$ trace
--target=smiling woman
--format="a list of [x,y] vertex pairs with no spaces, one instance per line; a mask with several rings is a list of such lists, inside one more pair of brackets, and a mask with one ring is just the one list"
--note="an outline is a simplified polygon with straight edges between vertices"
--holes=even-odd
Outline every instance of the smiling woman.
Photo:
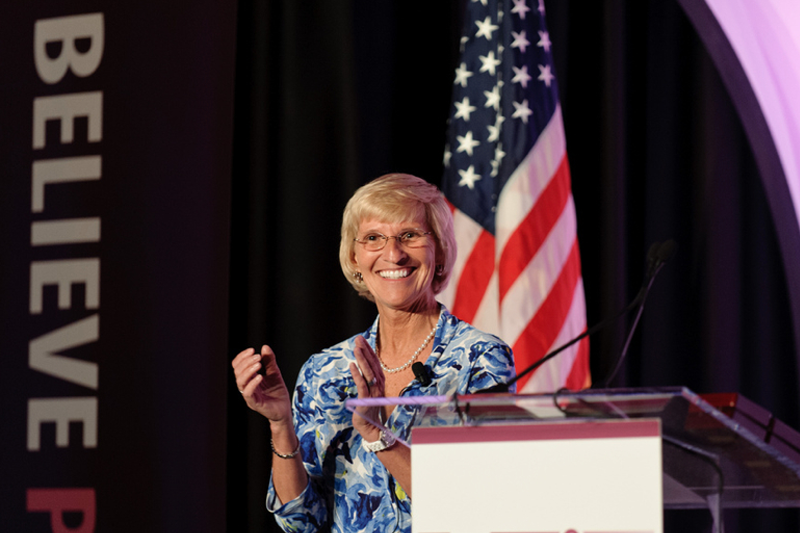
[[[363,237],[354,240],[357,244],[352,260],[356,266],[355,278],[358,283],[366,286],[370,297],[376,304],[381,315],[394,310],[400,311],[413,309],[421,313],[436,308],[435,295],[431,286],[435,271],[439,267],[436,260],[436,244],[433,239],[427,239],[426,220],[419,215],[413,219],[396,223],[386,223],[372,219],[360,222],[358,234]],[[396,237],[386,237],[384,233],[392,234],[397,233]]]
[[[356,243],[369,232],[361,223],[378,222],[399,227],[398,231],[408,229],[430,231],[435,244],[437,263],[440,267],[431,284],[431,289],[435,295],[445,288],[450,277],[457,252],[453,229],[453,219],[449,208],[436,187],[419,178],[405,174],[391,174],[381,177],[357,190],[346,206],[343,217],[339,258],[344,275],[362,297],[375,301],[371,294],[357,276],[358,267],[355,261]],[[386,235],[396,235],[392,231],[386,230]],[[415,220],[425,222],[413,224]]]
[[[450,314],[435,298],[448,282],[456,254],[451,211],[437,188],[418,177],[391,173],[361,187],[346,205],[342,223],[340,258],[343,273],[359,294],[375,303],[380,315],[368,330],[310,357],[301,370],[292,401],[277,366],[274,352],[265,345],[257,355],[252,348],[240,352],[233,362],[237,385],[249,407],[267,417],[270,423],[274,458],[267,505],[284,531],[411,531],[411,500],[410,449],[395,440],[393,434],[410,443],[414,409],[404,407],[357,411],[363,416],[353,416],[343,407],[347,398],[469,394],[507,382],[515,375],[511,349],[500,339],[480,331]],[[421,383],[410,368],[415,361],[424,364],[428,381]],[[370,423],[367,419],[384,421],[391,434]],[[265,375],[257,374],[263,364]]]

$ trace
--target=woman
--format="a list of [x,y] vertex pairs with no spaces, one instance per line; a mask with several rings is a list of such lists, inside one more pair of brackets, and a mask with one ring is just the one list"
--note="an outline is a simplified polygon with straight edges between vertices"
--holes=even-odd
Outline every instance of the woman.
[[[377,179],[359,189],[346,205],[341,230],[340,261],[344,274],[360,295],[375,303],[379,315],[369,330],[311,357],[301,369],[292,401],[282,378],[272,350],[264,345],[258,355],[252,348],[239,353],[232,363],[238,386],[248,406],[268,418],[272,436],[273,465],[267,505],[284,531],[411,531],[411,501],[410,450],[360,416],[353,416],[344,408],[345,399],[424,395],[450,395],[476,392],[510,380],[514,374],[511,349],[496,337],[481,332],[450,314],[435,298],[448,282],[456,256],[452,216],[437,187],[410,175],[392,174]],[[380,417],[392,432],[409,442],[414,410],[400,407],[370,414],[373,421]],[[424,363],[433,382],[424,387],[416,380],[410,366],[418,361]],[[264,377],[256,372],[264,365]]]

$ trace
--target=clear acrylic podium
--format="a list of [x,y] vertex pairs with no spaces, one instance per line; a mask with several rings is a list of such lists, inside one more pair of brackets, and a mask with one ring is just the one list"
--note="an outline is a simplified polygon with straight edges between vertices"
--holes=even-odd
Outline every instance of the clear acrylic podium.
[[[532,424],[542,422],[608,419],[659,419],[661,424],[663,469],[663,507],[669,509],[711,508],[717,522],[720,508],[800,507],[800,434],[772,416],[768,411],[737,394],[698,395],[685,388],[660,388],[656,389],[614,389],[542,395],[491,394],[448,397],[385,398],[347,401],[345,406],[353,412],[357,406],[397,405],[415,412],[415,427]],[[369,420],[382,427],[379,421]]]

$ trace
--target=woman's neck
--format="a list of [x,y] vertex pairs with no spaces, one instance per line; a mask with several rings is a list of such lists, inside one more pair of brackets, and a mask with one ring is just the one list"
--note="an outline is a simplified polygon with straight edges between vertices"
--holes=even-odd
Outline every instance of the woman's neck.
[[433,303],[413,311],[401,311],[389,309],[380,312],[378,331],[378,341],[381,355],[388,366],[389,360],[406,358],[415,351],[434,328],[438,321],[440,313],[440,306],[434,299]]

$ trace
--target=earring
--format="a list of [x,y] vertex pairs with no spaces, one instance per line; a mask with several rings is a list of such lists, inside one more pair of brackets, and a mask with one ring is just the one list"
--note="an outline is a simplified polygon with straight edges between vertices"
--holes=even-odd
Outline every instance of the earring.
[[361,272],[357,271],[355,272],[354,272],[353,276],[357,283],[363,283],[363,277]]
[[438,266],[437,264],[435,269],[436,275],[441,276],[443,272],[444,268],[444,265],[440,264]]

